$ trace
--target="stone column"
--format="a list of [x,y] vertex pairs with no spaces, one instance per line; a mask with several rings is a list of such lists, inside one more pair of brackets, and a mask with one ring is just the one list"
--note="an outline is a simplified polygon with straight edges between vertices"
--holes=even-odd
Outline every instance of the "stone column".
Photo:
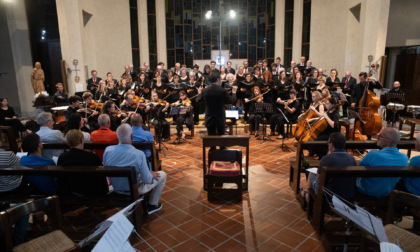
[[163,62],[167,68],[167,56],[166,32],[166,21],[165,4],[165,0],[156,0],[156,24],[157,54],[158,55],[157,60],[159,62]]
[[147,5],[147,1],[145,0],[137,0],[138,20],[139,37],[140,55],[140,66],[142,66],[145,62],[149,64],[149,47],[148,30],[148,26]]
[[275,10],[275,52],[274,59],[278,57],[282,58],[282,64],[284,64],[283,60],[284,56],[284,42],[285,20],[285,0],[278,0],[276,1]]
[[31,75],[33,68],[30,48],[28,27],[24,1],[15,1],[10,3],[5,2],[0,4],[4,6],[4,13],[2,10],[0,15],[6,14],[1,19],[6,22],[1,25],[2,30],[7,32],[2,34],[0,41],[2,45],[2,52],[0,52],[0,58],[3,60],[0,63],[0,72],[7,73],[0,77],[0,82],[2,89],[2,95],[7,98],[10,105],[22,116],[34,116],[34,108],[32,107],[34,99],[34,92],[31,83]]
[[75,69],[74,60],[78,60],[77,67],[78,71],[76,76],[79,76],[79,81],[75,80],[76,72],[67,73],[67,77],[69,92],[69,94],[74,94],[76,91],[76,86],[82,85],[84,91],[87,89],[85,68],[83,66],[85,65],[83,55],[82,36],[83,24],[79,14],[80,12],[79,1],[67,0],[56,0],[57,12],[60,35],[62,59],[66,61],[66,68]]
[[302,38],[303,16],[303,0],[294,0],[294,4],[293,29],[293,43],[292,56],[292,60],[295,60],[297,64],[300,60],[302,48]]

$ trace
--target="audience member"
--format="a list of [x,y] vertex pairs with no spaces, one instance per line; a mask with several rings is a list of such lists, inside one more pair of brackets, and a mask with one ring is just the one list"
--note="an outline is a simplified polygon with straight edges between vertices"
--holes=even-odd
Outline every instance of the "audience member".
[[[353,156],[347,153],[345,149],[346,141],[345,137],[339,132],[335,132],[330,134],[328,141],[328,149],[330,153],[321,159],[319,167],[326,166],[356,166],[357,164]],[[327,188],[336,194],[348,200],[352,199],[354,195],[355,179],[352,178],[340,177],[329,178]],[[316,194],[318,194],[318,188],[319,182],[318,178],[320,173],[320,169],[318,169],[318,174],[310,173],[309,179],[309,183],[308,188],[313,188]],[[301,196],[309,202],[308,194],[306,190],[301,190]]]
[[[377,145],[383,149],[379,150],[370,150],[361,161],[359,165],[368,167],[379,166],[406,166],[408,159],[407,155],[399,152],[399,151],[396,147],[400,140],[400,133],[395,128],[384,128],[378,135]],[[387,197],[396,185],[400,178],[396,177],[385,178],[373,177],[368,177],[366,178],[357,178],[356,182],[357,188],[360,193],[379,198],[382,197]]]
[[[65,134],[67,134],[67,132],[73,129],[77,129],[80,130],[82,129],[84,125],[84,121],[82,117],[79,113],[76,113],[72,114],[67,122]],[[84,142],[90,142],[91,140],[91,136],[89,133],[81,131],[84,137]]]
[[[114,143],[118,143],[118,140],[116,132],[111,130],[110,127],[111,124],[109,115],[105,114],[101,114],[98,118],[98,123],[100,127],[99,129],[92,132],[91,135],[91,141],[94,142],[103,142]],[[95,150],[96,153],[98,157],[102,160],[103,160],[103,156],[104,150]]]
[[[403,185],[406,191],[407,191],[418,196],[420,196],[420,178],[418,177],[404,177],[402,180]],[[411,158],[409,165],[412,166],[420,166],[420,155],[415,157]],[[418,133],[416,137],[415,147],[417,151],[420,151],[420,134]]]
[[[131,119],[131,123],[133,134],[133,141],[136,142],[153,142],[154,138],[152,133],[148,131],[146,131],[142,128],[143,124],[143,120],[140,114],[133,114]],[[151,151],[149,150],[145,150],[143,151],[147,158],[151,158]]]
[[[54,121],[52,117],[52,114],[48,112],[41,112],[37,117],[37,122],[40,126],[40,130],[35,133],[40,137],[40,138],[43,143],[60,143],[65,142],[65,139],[62,133],[58,130],[53,130]],[[62,150],[56,150],[51,149],[47,150],[42,150],[42,156],[48,159],[52,159],[54,156],[59,157],[62,152]]]
[[[159,201],[162,192],[166,181],[166,173],[162,171],[150,172],[147,166],[145,154],[132,146],[133,132],[131,127],[127,124],[123,124],[117,128],[117,136],[119,141],[119,145],[110,146],[106,148],[103,158],[104,158],[104,166],[118,166],[123,167],[130,166],[134,166],[136,170],[139,187],[139,193],[144,194],[151,190],[152,190],[151,196],[148,203],[148,213],[151,214],[161,209],[162,205]],[[127,178],[111,178],[110,179],[114,189],[118,193],[127,194],[130,190]]]
[[[61,166],[102,166],[102,162],[97,155],[91,152],[83,150],[84,144],[84,136],[81,130],[75,129],[67,131],[66,137],[67,143],[70,148],[70,150],[60,155],[57,164]],[[70,176],[60,179],[60,193],[71,193],[90,196],[106,195],[108,192],[108,185],[105,177],[94,175],[86,175],[82,177]]]
[[[22,140],[22,148],[24,152],[28,152],[28,156],[23,156],[20,160],[20,165],[25,166],[40,166],[51,165],[56,166],[55,162],[51,159],[43,157],[42,154],[43,144],[40,137],[36,134],[32,134],[25,136]],[[58,183],[56,179],[50,176],[28,176],[27,178],[30,183],[43,193],[52,194],[56,193],[58,190]]]

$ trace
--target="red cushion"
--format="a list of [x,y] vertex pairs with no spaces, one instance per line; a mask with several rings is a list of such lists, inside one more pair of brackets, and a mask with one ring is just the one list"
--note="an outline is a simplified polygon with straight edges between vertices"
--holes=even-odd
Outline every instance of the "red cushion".
[[210,170],[209,174],[213,176],[222,176],[220,177],[229,176],[237,176],[241,175],[241,169],[239,164],[240,163],[236,161],[233,163],[229,161],[213,161],[210,166]]

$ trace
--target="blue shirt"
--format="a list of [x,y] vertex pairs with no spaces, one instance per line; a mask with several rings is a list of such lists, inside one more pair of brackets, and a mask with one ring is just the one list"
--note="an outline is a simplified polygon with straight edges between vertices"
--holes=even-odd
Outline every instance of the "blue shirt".
[[[409,192],[418,196],[420,196],[420,178],[418,177],[414,178],[410,177],[404,177],[403,180],[406,188]],[[411,159],[409,165],[412,166],[420,166],[420,156],[416,156]]]
[[[406,166],[408,161],[407,155],[399,152],[397,148],[393,147],[387,147],[380,150],[373,150],[369,151],[366,155],[361,161],[359,165],[362,166]],[[356,183],[357,188],[361,193],[379,198],[380,197],[387,197],[390,193],[395,187],[400,178],[399,177],[385,178],[373,177],[368,178],[357,178]]]
[[[133,142],[153,142],[154,140],[153,134],[151,132],[147,131],[145,131],[142,127],[136,126],[132,126],[133,134]],[[149,150],[140,150],[143,151],[147,158],[151,156],[151,151]]]
[[[43,192],[48,194],[57,192],[58,190],[58,184],[56,180],[52,177],[50,176],[28,176],[27,178],[30,183],[34,185],[37,189]],[[29,156],[25,156],[21,157],[20,161],[20,165],[25,166],[33,166],[56,165],[55,162],[51,159],[49,159],[42,157],[30,155]]]
[[[152,184],[154,179],[149,170],[147,166],[146,158],[144,153],[136,148],[130,144],[117,144],[119,145],[108,146],[105,150],[103,157],[104,166],[115,166],[119,167],[134,166],[136,170],[137,176],[137,180],[138,184],[143,183],[148,184]],[[128,182],[128,178],[111,177],[110,180],[113,187],[115,191],[130,191],[130,187]]]

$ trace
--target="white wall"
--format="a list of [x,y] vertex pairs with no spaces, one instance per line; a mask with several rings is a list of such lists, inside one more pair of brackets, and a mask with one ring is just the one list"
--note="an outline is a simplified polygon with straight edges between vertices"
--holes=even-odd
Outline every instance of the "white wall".
[[390,12],[388,22],[388,30],[386,40],[386,47],[399,47],[416,45],[420,45],[420,17],[419,13],[420,9],[420,1],[416,0],[391,0]]
[[[387,26],[387,22],[389,11],[389,0],[353,0],[341,1],[320,0],[312,2],[311,19],[311,36],[310,57],[315,67],[321,67],[328,71],[333,68],[337,69],[341,78],[346,70],[350,70],[355,77],[360,71],[367,71],[368,60],[367,59],[368,55],[373,55],[375,63],[384,55],[385,49]],[[360,21],[359,23],[349,9],[351,8],[361,2]]]
[[[129,0],[56,0],[59,24],[62,53],[62,57],[72,69],[74,68],[72,64],[73,59],[78,59],[79,63],[78,67],[82,71],[79,73],[80,81],[86,91],[86,77],[90,78],[90,71],[93,69],[97,70],[99,77],[106,78],[106,72],[112,72],[115,79],[119,79],[124,70],[124,66],[132,63],[130,24]],[[68,78],[69,84],[69,93],[75,93],[75,88],[74,73],[70,73]],[[93,15],[84,27],[83,21],[83,10]],[[84,66],[88,66],[86,73]]]

